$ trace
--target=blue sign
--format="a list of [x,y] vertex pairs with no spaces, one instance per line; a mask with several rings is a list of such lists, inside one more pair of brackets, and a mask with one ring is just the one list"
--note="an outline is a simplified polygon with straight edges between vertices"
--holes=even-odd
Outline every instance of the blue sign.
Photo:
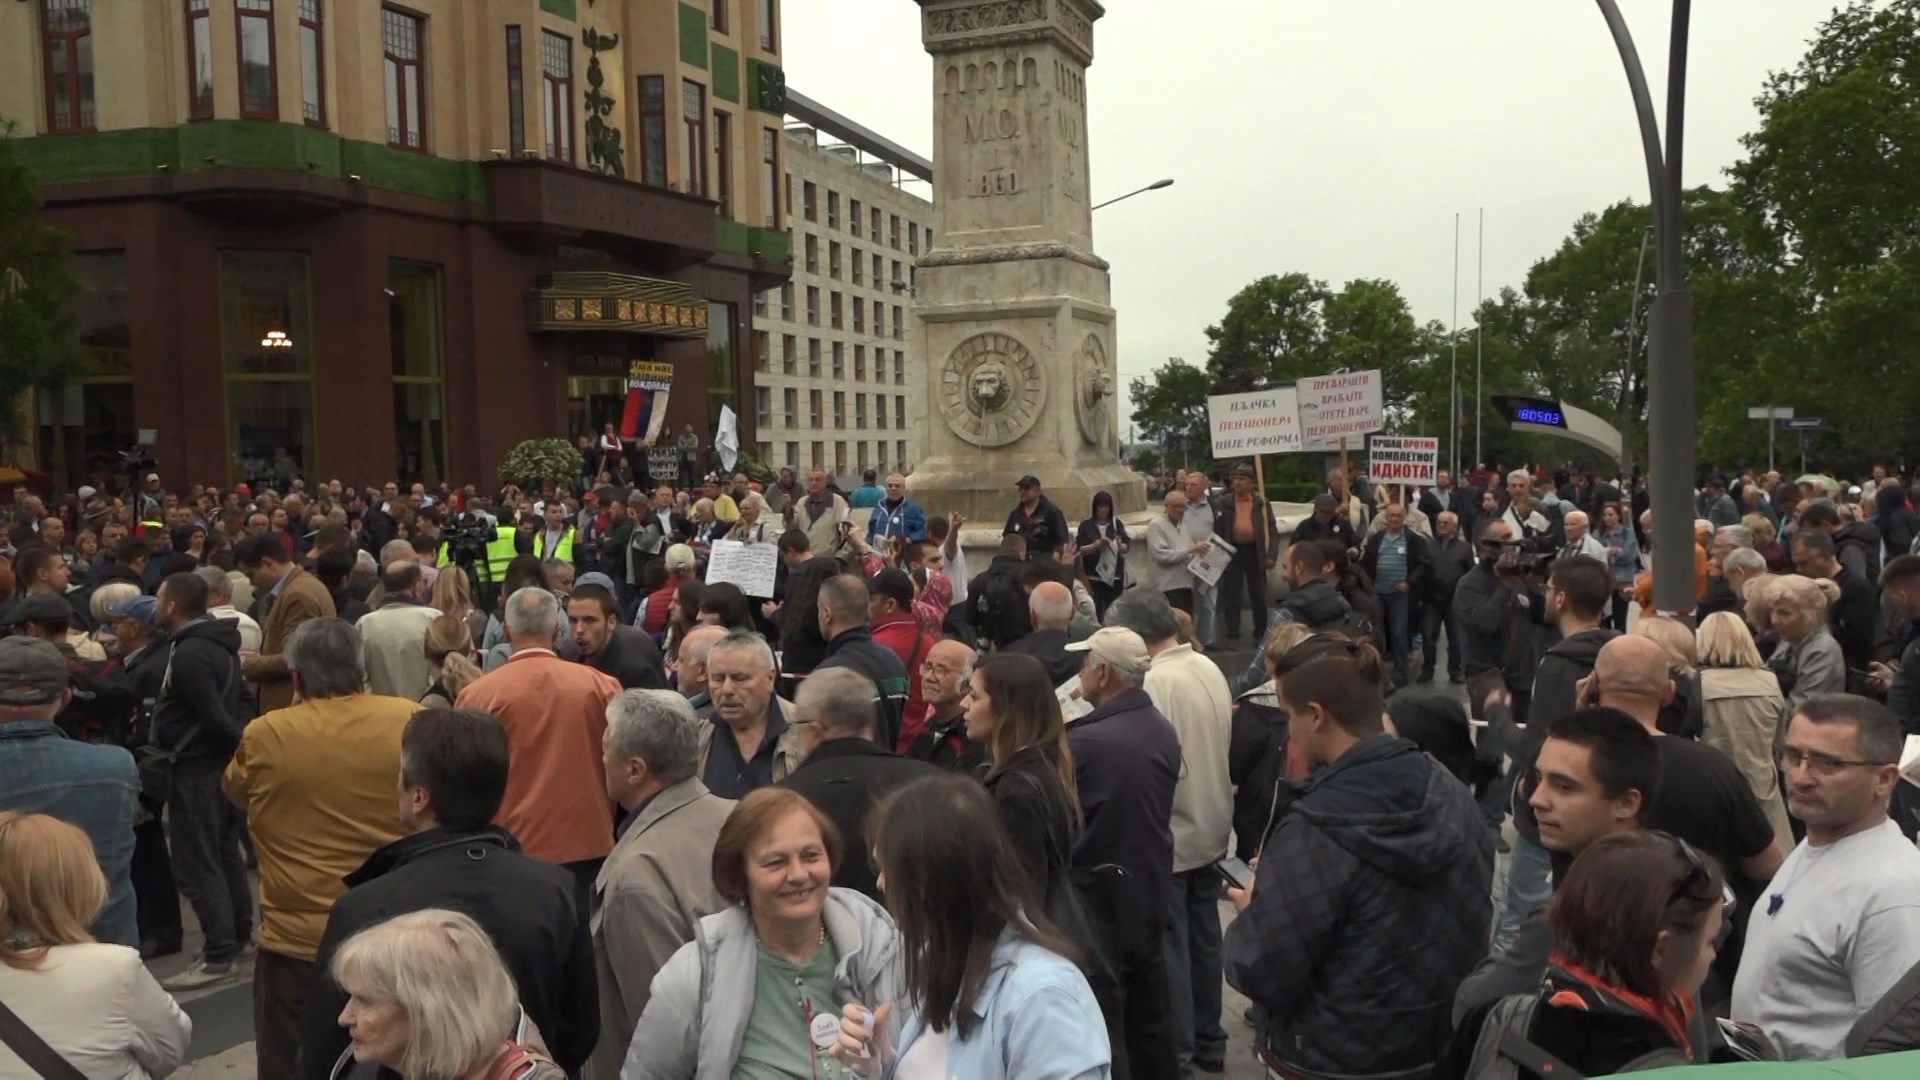
[[1514,410],[1513,421],[1559,427],[1565,427],[1564,414],[1557,410],[1521,407]]
[[1827,417],[1797,417],[1781,421],[1782,427],[1787,430],[1794,431],[1812,431],[1823,430],[1827,425]]

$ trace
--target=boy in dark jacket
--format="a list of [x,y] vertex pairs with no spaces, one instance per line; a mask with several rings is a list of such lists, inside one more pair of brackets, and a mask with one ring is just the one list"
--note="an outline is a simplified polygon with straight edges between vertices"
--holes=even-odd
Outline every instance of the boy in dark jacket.
[[1277,672],[1292,722],[1290,736],[1317,769],[1266,842],[1253,889],[1228,893],[1242,913],[1225,932],[1225,978],[1264,1011],[1260,1053],[1269,1068],[1283,1075],[1425,1075],[1451,1037],[1451,995],[1485,952],[1485,933],[1491,913],[1492,840],[1466,787],[1413,744],[1383,732],[1382,660],[1369,646],[1323,639],[1303,644],[1284,656]]

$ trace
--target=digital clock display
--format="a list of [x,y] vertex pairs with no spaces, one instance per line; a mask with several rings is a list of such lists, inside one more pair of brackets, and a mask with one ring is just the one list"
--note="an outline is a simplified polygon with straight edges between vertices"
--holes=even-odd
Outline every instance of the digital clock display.
[[1560,410],[1531,407],[1518,407],[1513,410],[1512,418],[1513,422],[1522,422],[1557,427],[1565,427],[1564,414]]

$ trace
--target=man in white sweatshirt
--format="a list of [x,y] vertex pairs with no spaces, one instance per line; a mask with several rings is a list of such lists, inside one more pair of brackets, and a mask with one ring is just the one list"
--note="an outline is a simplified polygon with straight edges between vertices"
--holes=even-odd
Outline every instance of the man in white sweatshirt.
[[1105,624],[1133,630],[1146,642],[1151,661],[1144,686],[1154,705],[1172,723],[1182,748],[1183,770],[1175,789],[1172,813],[1174,889],[1165,948],[1176,1053],[1184,1076],[1197,1069],[1216,1073],[1222,1069],[1228,1040],[1221,1023],[1222,962],[1219,906],[1224,884],[1213,865],[1227,854],[1232,817],[1232,791],[1228,761],[1231,726],[1231,693],[1219,666],[1179,640],[1174,612],[1164,594],[1138,587],[1117,598],[1108,609]]

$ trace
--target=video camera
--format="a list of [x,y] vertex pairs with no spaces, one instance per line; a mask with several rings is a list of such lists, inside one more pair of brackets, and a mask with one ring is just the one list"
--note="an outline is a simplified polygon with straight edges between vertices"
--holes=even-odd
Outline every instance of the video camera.
[[118,451],[115,465],[116,471],[129,475],[133,475],[156,468],[157,462],[144,445],[135,445],[129,449]]
[[485,519],[469,511],[451,522],[443,537],[449,561],[458,565],[485,564],[487,547],[495,540],[495,530],[489,526]]
[[1544,579],[1548,574],[1552,563],[1558,555],[1558,550],[1550,537],[1528,530],[1522,538],[1501,540],[1487,539],[1482,543],[1497,547],[1502,558],[1510,552],[1515,555],[1515,565],[1510,569],[1495,566],[1503,572],[1511,572]]

